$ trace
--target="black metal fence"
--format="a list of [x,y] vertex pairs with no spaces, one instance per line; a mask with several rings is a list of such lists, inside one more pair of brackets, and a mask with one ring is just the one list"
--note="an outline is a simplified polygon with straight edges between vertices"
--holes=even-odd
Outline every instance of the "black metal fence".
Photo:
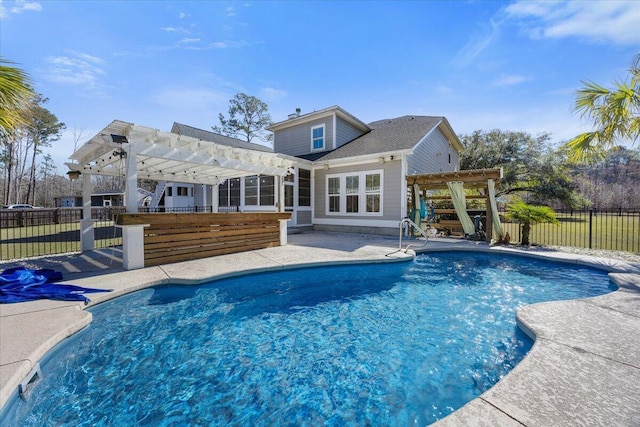
[[[80,251],[80,222],[82,218],[82,208],[41,208],[37,209],[0,209],[0,260],[18,259],[39,256]],[[124,207],[93,207],[91,216],[94,223],[95,248],[118,246],[122,244],[122,236],[121,229],[114,227],[114,219],[117,214],[125,211]]]
[[[594,209],[578,210],[566,210],[556,209],[556,214],[560,224],[536,224],[531,227],[530,243],[540,245],[564,246],[608,250],[614,250],[640,253],[640,210],[625,210],[621,209],[604,211]],[[56,208],[54,209],[30,209],[26,210],[6,209],[0,210],[0,260],[6,260],[80,251],[80,222],[82,215],[82,208]],[[91,212],[94,223],[95,248],[118,246],[122,244],[122,230],[114,226],[114,219],[117,214],[125,211],[125,207],[94,207]],[[502,214],[503,228],[510,234],[512,242],[521,242],[521,224],[508,222]],[[212,212],[211,206],[203,207],[176,208],[160,210],[151,210],[151,212],[173,212],[177,213],[192,212]],[[218,207],[218,212],[238,212],[238,206]],[[139,212],[150,212],[148,208],[140,208]]]
[[[640,253],[640,210],[624,210],[620,208],[615,210],[582,209],[584,210],[555,209],[559,224],[551,224],[545,223],[532,225],[530,236],[530,243],[538,245],[565,246],[594,249],[623,251],[635,253]],[[510,234],[512,242],[521,242],[521,224],[508,222],[508,220],[503,218],[503,228]]]

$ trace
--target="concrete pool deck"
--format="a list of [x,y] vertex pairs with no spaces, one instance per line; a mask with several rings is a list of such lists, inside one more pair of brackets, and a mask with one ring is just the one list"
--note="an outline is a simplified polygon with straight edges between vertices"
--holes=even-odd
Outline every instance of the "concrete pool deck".
[[[430,240],[426,251],[457,250],[515,252],[601,268],[611,272],[611,280],[620,287],[616,292],[589,299],[543,303],[526,306],[518,312],[518,324],[536,340],[533,348],[521,363],[495,386],[454,413],[436,424],[440,426],[472,425],[477,426],[530,426],[599,425],[640,426],[640,283],[640,265],[617,260],[551,251],[528,250],[522,251],[508,247],[490,247],[483,243],[437,238]],[[0,264],[0,270],[16,266],[32,268],[51,268],[62,272],[66,282],[82,286],[113,289],[110,293],[88,295],[93,301],[86,307],[82,303],[45,300],[0,305],[0,408],[4,405],[39,360],[56,344],[89,324],[92,316],[84,308],[135,290],[163,283],[198,283],[217,277],[260,271],[330,263],[397,261],[405,256],[397,250],[398,238],[331,233],[311,232],[289,236],[289,244],[285,246],[129,271],[122,270],[122,253],[117,249],[101,249],[82,254],[64,255]]]

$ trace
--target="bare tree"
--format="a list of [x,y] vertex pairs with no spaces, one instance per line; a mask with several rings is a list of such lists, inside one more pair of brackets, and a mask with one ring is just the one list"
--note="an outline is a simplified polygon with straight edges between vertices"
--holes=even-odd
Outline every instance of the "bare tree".
[[229,101],[228,119],[223,114],[219,114],[220,126],[213,126],[212,129],[216,132],[232,137],[246,140],[251,143],[254,138],[267,142],[272,140],[273,135],[264,128],[273,123],[268,112],[268,106],[264,102],[257,98],[243,93],[237,93],[234,98]]

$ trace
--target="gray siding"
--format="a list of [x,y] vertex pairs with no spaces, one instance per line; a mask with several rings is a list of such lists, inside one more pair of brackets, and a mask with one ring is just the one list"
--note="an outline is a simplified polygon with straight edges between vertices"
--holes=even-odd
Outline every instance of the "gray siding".
[[364,134],[362,130],[357,128],[344,120],[338,117],[337,120],[337,131],[336,148],[337,148],[354,139]]
[[[442,132],[436,127],[423,142],[415,147],[413,155],[409,156],[407,160],[408,168],[408,175],[453,171],[458,170],[459,162],[459,155]],[[452,160],[449,163],[449,154]]]
[[[383,164],[373,163],[359,165],[340,168],[332,168],[329,170],[319,169],[315,170],[314,207],[315,218],[369,219],[370,220],[400,220],[402,203],[407,203],[401,199],[405,193],[402,187],[401,176],[401,160],[394,160]],[[328,175],[375,170],[379,170],[383,169],[383,193],[382,198],[383,216],[357,215],[326,215],[326,176]]]
[[330,148],[333,137],[333,116],[323,118],[301,124],[301,125],[283,129],[274,133],[274,152],[295,156],[303,155],[311,153],[311,128],[323,124],[325,125],[325,150]]

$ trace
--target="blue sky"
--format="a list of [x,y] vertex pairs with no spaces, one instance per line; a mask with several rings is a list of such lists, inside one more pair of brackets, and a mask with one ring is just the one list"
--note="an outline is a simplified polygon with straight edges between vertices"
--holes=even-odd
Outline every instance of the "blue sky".
[[572,111],[575,92],[586,79],[607,85],[618,79],[625,79],[634,56],[640,52],[640,2],[634,1],[465,1],[281,1],[18,1],[0,0],[0,54],[29,73],[37,91],[50,99],[46,107],[68,126],[63,138],[50,150],[62,175],[67,171],[62,165],[73,151],[75,132],[85,142],[115,118],[168,131],[174,121],[206,129],[218,123],[218,113],[227,113],[228,101],[239,91],[265,100],[274,121],[281,121],[298,107],[305,113],[337,104],[365,122],[407,115],[446,115],[457,134],[494,129],[551,133],[554,142],[563,141],[591,127]]

